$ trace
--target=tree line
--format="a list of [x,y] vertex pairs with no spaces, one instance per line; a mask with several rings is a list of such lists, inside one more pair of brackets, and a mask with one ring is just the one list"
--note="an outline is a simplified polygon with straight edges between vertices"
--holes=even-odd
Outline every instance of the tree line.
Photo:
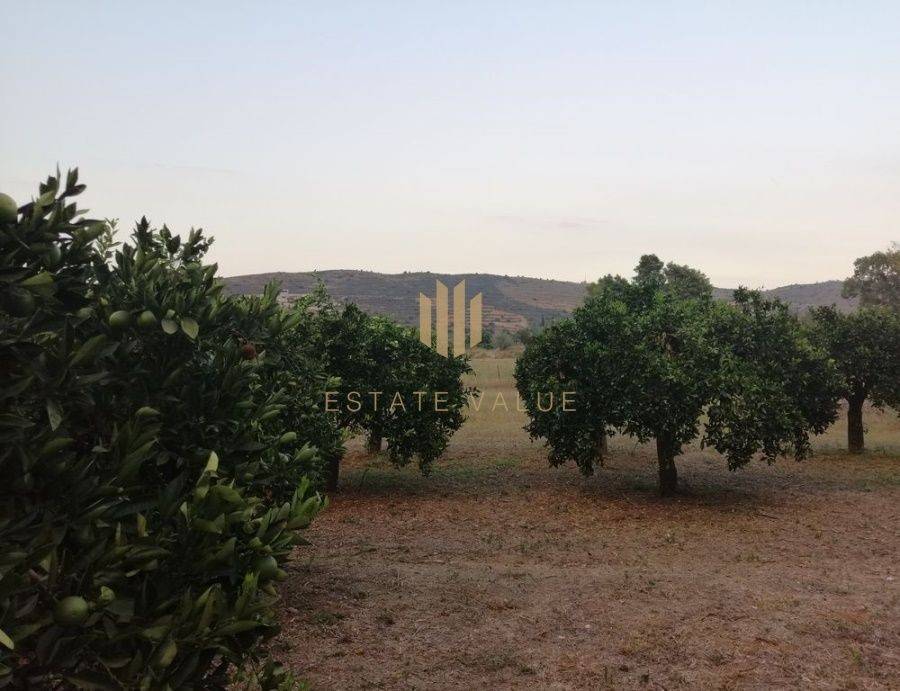
[[[895,248],[857,261],[854,276],[846,281],[845,294],[862,298],[859,311],[845,315],[832,306],[814,309],[805,321],[791,314],[785,304],[744,288],[736,290],[731,303],[713,301],[711,284],[701,271],[643,255],[631,279],[608,275],[589,287],[587,301],[568,319],[557,322],[532,339],[515,365],[516,384],[528,407],[530,435],[545,440],[553,466],[572,459],[586,475],[602,464],[608,436],[617,432],[656,444],[661,494],[673,494],[677,488],[677,458],[694,439],[720,452],[732,470],[759,456],[770,462],[783,454],[802,459],[810,454],[810,436],[822,433],[837,417],[840,398],[848,404],[848,446],[853,453],[864,449],[862,410],[866,400],[879,407],[900,402],[900,251]],[[532,402],[536,391],[577,391],[578,413],[565,415],[541,410]]]

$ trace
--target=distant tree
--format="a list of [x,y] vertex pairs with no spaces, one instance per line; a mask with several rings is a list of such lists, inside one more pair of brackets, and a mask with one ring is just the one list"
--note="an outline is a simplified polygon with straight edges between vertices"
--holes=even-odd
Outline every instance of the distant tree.
[[[415,331],[385,318],[368,315],[353,304],[341,305],[334,303],[321,286],[317,290],[297,301],[294,308],[300,317],[296,342],[324,361],[324,368],[332,378],[327,387],[339,398],[338,412],[334,413],[338,426],[347,433],[366,434],[368,450],[379,451],[386,439],[389,460],[397,466],[406,465],[417,455],[421,471],[427,475],[433,461],[442,453],[454,432],[461,426],[468,393],[461,377],[470,370],[466,357],[444,357],[421,343]],[[337,489],[341,456],[335,454],[328,457],[326,488],[331,490]],[[434,395],[439,394],[441,400],[436,404]],[[351,393],[357,402],[349,400]]]
[[510,348],[514,344],[514,340],[511,334],[505,330],[499,330],[495,336],[494,341],[496,348],[502,350]]
[[685,265],[681,265],[669,262],[663,271],[665,278],[665,284],[668,291],[677,297],[685,299],[704,299],[712,296],[712,286],[707,276],[700,271]]
[[665,282],[664,269],[664,262],[658,258],[655,254],[642,255],[635,269],[634,283],[643,286],[662,287]]
[[812,337],[831,355],[843,378],[841,394],[848,404],[848,450],[854,454],[864,451],[863,403],[869,399],[877,408],[886,405],[897,406],[900,401],[900,314],[888,307],[862,308],[857,313],[843,314],[832,306],[812,309]]
[[[838,375],[822,352],[811,345],[783,303],[764,300],[756,291],[736,290],[734,307],[702,298],[684,299],[668,288],[660,263],[644,257],[632,282],[617,277],[600,280],[584,305],[532,341],[516,365],[517,386],[531,420],[529,430],[533,437],[545,438],[550,448],[550,462],[555,465],[572,458],[587,475],[601,456],[601,441],[614,428],[643,441],[656,440],[660,493],[672,494],[677,488],[676,459],[687,443],[701,435],[701,415],[709,416],[700,440],[724,454],[731,470],[745,464],[758,454],[770,461],[791,451],[799,460],[809,454],[809,433],[822,433],[836,416]],[[538,405],[538,395],[550,391],[575,391],[576,411],[568,413]]]
[[854,263],[854,274],[844,282],[843,291],[844,297],[859,297],[861,306],[887,306],[900,313],[900,245],[893,243],[890,249],[859,258]]
[[527,345],[532,338],[534,333],[531,329],[527,327],[523,327],[516,332],[515,336],[518,341],[524,345]]
[[666,264],[653,253],[641,257],[635,269],[635,274],[631,282],[619,276],[607,275],[588,287],[588,295],[611,290],[631,301],[645,299],[658,290],[680,299],[708,299],[712,297],[712,286],[707,276],[700,271],[691,267],[670,262]]
[[492,329],[487,329],[483,331],[483,332],[481,341],[479,347],[486,350],[490,350],[494,348],[494,333]]

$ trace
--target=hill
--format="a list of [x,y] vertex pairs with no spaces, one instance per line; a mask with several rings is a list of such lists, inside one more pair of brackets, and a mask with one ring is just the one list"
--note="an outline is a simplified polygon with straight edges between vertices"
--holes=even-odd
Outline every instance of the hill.
[[[227,289],[233,293],[260,294],[267,283],[275,280],[281,284],[285,301],[310,292],[320,279],[332,296],[341,300],[355,303],[368,312],[392,317],[401,322],[413,325],[418,324],[418,296],[420,292],[433,298],[435,291],[435,280],[441,280],[451,291],[460,280],[465,280],[468,298],[480,292],[484,295],[484,324],[487,329],[514,331],[527,326],[547,323],[567,315],[583,300],[586,284],[546,279],[488,274],[439,274],[428,272],[411,272],[392,274],[352,270],[328,270],[319,272],[267,273],[229,277],[224,279]],[[777,297],[788,303],[795,312],[804,314],[808,307],[835,304],[845,311],[855,310],[855,302],[841,297],[841,281],[834,280],[819,283],[790,285],[764,291],[765,295]],[[730,299],[731,289],[715,288],[715,296],[719,299]]]

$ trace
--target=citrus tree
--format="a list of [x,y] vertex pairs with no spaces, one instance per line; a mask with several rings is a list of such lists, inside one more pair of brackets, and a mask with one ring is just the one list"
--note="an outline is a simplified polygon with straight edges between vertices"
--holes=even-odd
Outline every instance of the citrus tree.
[[[606,438],[624,423],[623,399],[617,392],[622,392],[627,380],[627,373],[617,368],[618,356],[613,354],[619,346],[611,336],[622,331],[626,313],[623,309],[577,309],[575,318],[558,321],[533,337],[515,365],[515,377],[520,397],[529,415],[527,429],[533,438],[544,438],[547,443],[550,463],[555,466],[572,459],[585,475],[591,474],[595,465],[602,465],[607,445]],[[559,404],[569,392],[576,392],[575,405],[564,411]]]
[[[677,490],[677,457],[694,438],[722,452],[733,470],[758,455],[770,461],[787,452],[801,458],[809,453],[808,434],[822,432],[835,417],[836,375],[824,356],[806,340],[797,322],[780,303],[764,300],[757,292],[735,291],[735,306],[713,303],[708,294],[672,289],[662,263],[644,258],[633,281],[611,276],[601,280],[571,319],[552,326],[532,341],[516,365],[516,384],[530,418],[528,429],[533,437],[544,439],[550,448],[549,461],[556,465],[572,458],[587,475],[602,458],[602,439],[614,429],[644,441],[655,440],[661,493],[670,494]],[[571,390],[575,395],[574,412],[539,404],[541,394]],[[699,286],[696,275],[690,274],[692,286]],[[704,413],[709,417],[705,427],[700,424]]]
[[[462,356],[445,358],[422,344],[414,330],[382,317],[368,315],[353,304],[340,305],[333,302],[321,287],[295,303],[293,312],[301,317],[295,342],[313,356],[323,358],[324,368],[330,376],[329,393],[334,396],[333,419],[345,435],[362,434],[367,436],[370,450],[377,451],[385,441],[389,459],[397,466],[406,465],[416,458],[423,473],[428,473],[432,463],[444,450],[453,434],[462,424],[469,393],[461,377],[470,370],[467,360]],[[328,489],[337,488],[341,455],[329,456]]]
[[304,427],[283,428],[285,411],[292,406],[288,393],[249,352],[242,331],[251,315],[246,304],[223,297],[214,266],[202,262],[209,243],[198,230],[185,239],[139,222],[131,241],[116,249],[107,223],[83,218],[73,199],[84,190],[73,170],[63,182],[58,175],[45,181],[33,203],[0,214],[0,470],[6,480],[0,487],[0,683],[19,688],[225,688],[234,672],[250,673],[264,687],[287,684],[285,671],[265,660],[264,640],[276,631],[274,583],[285,575],[282,566],[299,540],[298,533],[324,504],[302,475]]
[[848,450],[853,453],[863,452],[865,446],[865,430],[863,420],[863,406],[867,400],[880,409],[887,405],[897,407],[900,403],[900,313],[890,307],[864,307],[855,313],[843,314],[832,306],[812,309],[811,335],[828,353],[836,364],[841,374],[841,395],[848,403]]
[[858,297],[862,307],[884,306],[900,313],[900,245],[893,243],[890,248],[857,259],[854,263],[854,274],[843,282],[843,297]]

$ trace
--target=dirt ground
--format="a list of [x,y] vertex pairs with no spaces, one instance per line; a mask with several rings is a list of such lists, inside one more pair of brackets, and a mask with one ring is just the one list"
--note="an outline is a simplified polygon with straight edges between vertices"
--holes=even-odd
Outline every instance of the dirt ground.
[[[365,458],[357,442],[343,466],[342,489],[307,533],[314,546],[301,549],[283,589],[283,628],[275,653],[317,689],[384,689],[810,688],[900,689],[900,530],[900,424],[895,413],[868,412],[870,452],[860,458],[841,454],[845,421],[816,442],[816,457],[800,463],[785,458],[772,467],[757,462],[732,474],[716,454],[691,448],[678,460],[683,495],[666,501],[656,497],[653,449],[615,438],[607,466],[585,479],[573,467],[549,468],[541,444],[529,442],[521,413],[483,406],[457,435],[430,477],[422,478],[414,468],[394,470],[381,459]],[[498,390],[512,396],[509,361],[478,362],[478,383],[492,400]]]

